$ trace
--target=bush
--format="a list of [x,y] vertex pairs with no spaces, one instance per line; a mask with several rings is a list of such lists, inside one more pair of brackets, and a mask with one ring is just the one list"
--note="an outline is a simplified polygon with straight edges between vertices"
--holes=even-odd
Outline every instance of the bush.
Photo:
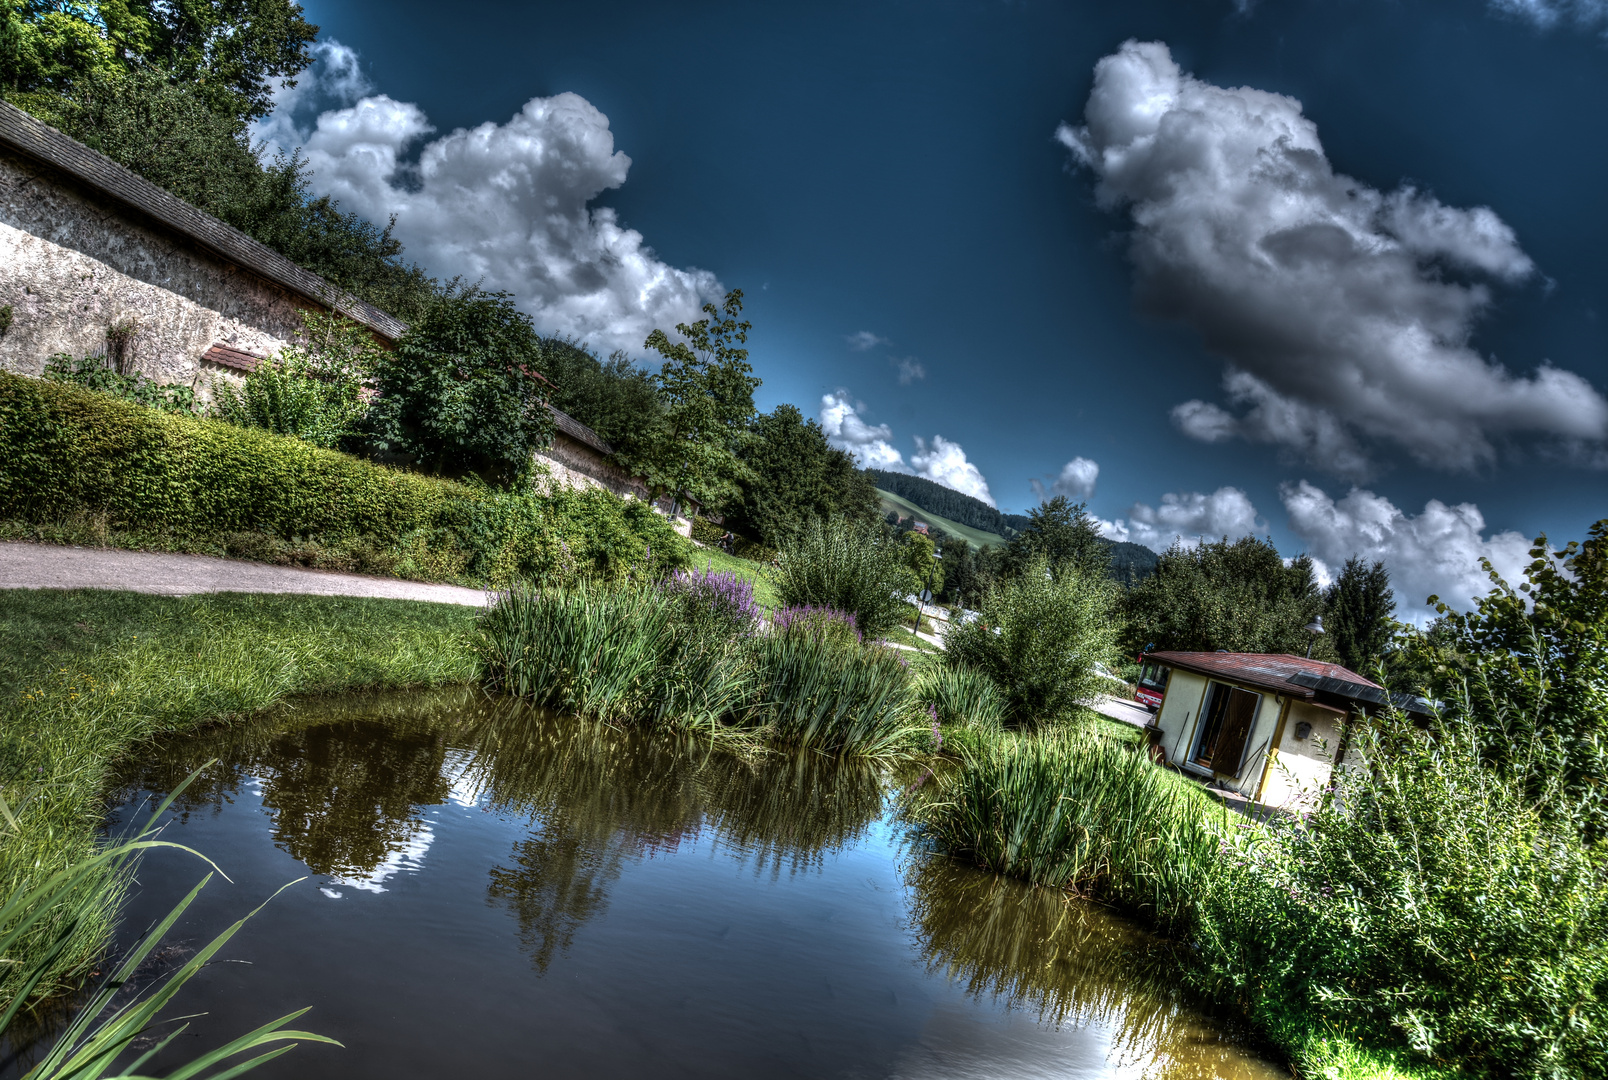
[[853,614],[860,632],[875,637],[901,622],[906,605],[901,598],[909,584],[901,547],[873,525],[840,519],[811,519],[795,538],[784,544],[780,554],[781,569],[776,576],[776,591],[783,605],[822,605]]
[[138,373],[121,373],[107,357],[92,355],[76,360],[69,354],[59,353],[48,358],[44,374],[46,379],[94,391],[161,411],[181,415],[200,416],[201,408],[193,388],[181,385],[163,385]]
[[797,636],[828,642],[843,648],[859,647],[864,640],[857,626],[855,616],[832,608],[806,605],[782,608],[773,615],[772,626],[776,634]]
[[277,358],[263,361],[238,390],[226,382],[215,383],[218,416],[231,423],[297,437],[318,446],[330,449],[355,432],[357,422],[367,410],[361,374],[381,351],[365,329],[334,313],[303,312],[301,341],[282,350]]
[[688,546],[650,507],[597,490],[558,490],[550,496],[496,491],[386,468],[294,439],[215,421],[169,415],[77,388],[0,372],[0,447],[8,466],[0,475],[0,519],[47,524],[92,518],[103,533],[121,532],[148,546],[282,550],[287,543],[312,544],[347,560],[346,568],[413,578],[499,585],[518,579],[581,576],[620,578],[639,567],[655,575],[688,562]]
[[777,741],[805,748],[870,755],[893,751],[925,727],[917,713],[906,662],[892,649],[881,646],[846,650],[832,640],[803,633],[785,633],[759,639],[755,644],[761,689],[751,714]]
[[945,639],[945,660],[950,666],[971,668],[991,678],[1005,700],[1007,718],[1018,723],[1055,719],[1068,715],[1075,706],[1096,699],[1103,686],[1095,667],[1111,658],[1117,636],[1112,614],[1116,596],[1112,583],[1102,575],[1090,577],[1069,566],[1053,575],[1045,558],[1032,560],[1022,573],[997,585],[983,600],[980,617],[951,628]]

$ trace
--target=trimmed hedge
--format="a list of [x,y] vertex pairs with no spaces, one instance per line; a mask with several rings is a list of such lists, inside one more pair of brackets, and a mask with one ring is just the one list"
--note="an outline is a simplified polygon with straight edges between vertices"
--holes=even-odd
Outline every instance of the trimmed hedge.
[[598,490],[556,490],[550,495],[502,492],[390,468],[261,430],[171,414],[66,385],[0,372],[0,518],[36,526],[86,525],[107,539],[118,533],[142,538],[142,546],[211,549],[280,561],[310,561],[286,552],[317,552],[316,564],[412,578],[489,585],[561,575],[617,577],[640,565],[657,573],[687,563],[688,545],[650,507]]

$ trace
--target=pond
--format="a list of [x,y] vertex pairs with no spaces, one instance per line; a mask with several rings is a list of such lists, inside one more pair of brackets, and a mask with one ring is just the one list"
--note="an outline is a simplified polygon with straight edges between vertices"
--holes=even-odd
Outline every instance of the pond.
[[[176,1013],[204,1012],[157,1064],[167,1066],[305,1004],[313,1009],[296,1024],[340,1039],[345,1049],[306,1044],[260,1070],[263,1077],[531,1076],[558,1077],[1229,1077],[1260,1080],[1284,1075],[1176,996],[1167,950],[1123,921],[1050,890],[1033,890],[924,851],[895,812],[894,791],[913,778],[812,755],[737,755],[685,738],[618,730],[463,691],[358,697],[302,703],[260,720],[167,743],[129,766],[110,828],[123,831],[196,767],[216,758],[170,812],[166,837],[208,854],[222,869],[172,935],[171,965],[292,880],[176,1001]],[[203,874],[194,858],[159,852],[145,861],[124,916],[125,936],[163,916]]]

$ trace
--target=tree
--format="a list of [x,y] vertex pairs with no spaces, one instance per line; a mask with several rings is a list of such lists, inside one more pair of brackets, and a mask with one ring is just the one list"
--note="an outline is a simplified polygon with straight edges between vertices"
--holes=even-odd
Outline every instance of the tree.
[[753,391],[761,381],[753,375],[745,346],[751,323],[737,320],[742,310],[742,291],[732,290],[721,305],[704,304],[705,319],[675,327],[685,342],[672,342],[662,329],[653,330],[644,345],[665,358],[656,382],[666,411],[666,422],[652,451],[644,457],[644,471],[654,493],[687,493],[705,507],[717,510],[741,496],[741,485],[753,476],[739,457],[751,440],[751,427],[755,414]]
[[1099,534],[1097,524],[1088,513],[1084,503],[1073,504],[1064,496],[1057,496],[1030,511],[1028,525],[1009,541],[1006,547],[1006,565],[1010,573],[1020,573],[1036,559],[1043,558],[1054,574],[1070,569],[1089,577],[1106,576],[1110,562],[1110,546]]
[[944,663],[982,672],[992,680],[1005,699],[1008,718],[1019,724],[1056,720],[1070,713],[1075,705],[1093,700],[1103,689],[1095,667],[1113,659],[1117,634],[1112,616],[1118,587],[1101,572],[1090,573],[1068,561],[1055,573],[1047,556],[1037,555],[1015,575],[989,591],[982,601],[980,617],[952,628],[945,637]]
[[936,546],[932,538],[922,532],[910,531],[901,537],[904,564],[911,573],[912,592],[919,592],[928,583],[930,574],[931,589],[935,596],[942,592],[944,582],[942,561],[934,558]]
[[530,474],[533,452],[549,443],[553,425],[538,367],[542,357],[542,347],[529,317],[515,307],[509,294],[470,287],[450,291],[431,306],[397,343],[394,352],[377,354],[369,371],[378,394],[365,424],[369,444],[379,455],[402,459],[422,470],[450,476],[477,476],[493,484],[510,485]]
[[549,337],[542,342],[544,353],[543,370],[552,382],[552,403],[562,411],[590,427],[611,445],[621,466],[631,472],[641,471],[643,459],[651,453],[666,417],[653,375],[635,364],[622,352],[615,352],[604,362],[577,341]]
[[309,49],[319,29],[306,21],[295,0],[0,0],[0,88],[13,92],[67,91],[80,79],[90,75],[116,76],[136,71],[156,71],[172,82],[195,88],[214,113],[242,127],[272,111],[274,91],[278,85],[295,86],[295,77],[313,61]]
[[1342,665],[1357,673],[1370,675],[1383,658],[1391,637],[1394,623],[1391,617],[1396,605],[1384,564],[1376,560],[1371,566],[1354,556],[1347,561],[1340,574],[1324,593],[1324,626]]
[[849,454],[830,446],[817,420],[806,420],[796,406],[784,404],[754,420],[753,437],[742,450],[741,460],[750,473],[730,514],[735,524],[775,547],[810,519],[842,517],[858,521],[872,520],[877,508],[875,487]]
[[1155,573],[1128,590],[1122,605],[1128,625],[1125,643],[1131,653],[1151,645],[1160,650],[1259,652],[1305,655],[1310,645],[1314,659],[1337,660],[1335,649],[1327,634],[1315,638],[1303,628],[1323,611],[1323,601],[1310,558],[1302,554],[1287,565],[1270,542],[1250,536],[1233,542],[1223,540],[1188,548],[1176,542],[1160,559]]

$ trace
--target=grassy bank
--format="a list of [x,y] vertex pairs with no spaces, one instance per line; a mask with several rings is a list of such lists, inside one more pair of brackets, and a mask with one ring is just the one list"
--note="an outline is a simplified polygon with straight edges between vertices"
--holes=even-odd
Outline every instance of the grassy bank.
[[[292,694],[334,692],[364,687],[396,688],[470,681],[477,673],[467,643],[475,612],[458,606],[371,599],[223,594],[178,598],[98,591],[0,590],[0,785],[0,792],[16,813],[19,828],[0,845],[0,894],[6,895],[84,856],[94,845],[107,769],[129,747],[154,735],[263,709]],[[56,960],[46,991],[62,988],[93,962],[104,943],[119,890],[103,881],[100,910],[76,929],[69,949]],[[44,926],[28,940],[43,943],[57,927]],[[0,973],[0,1001],[11,992]]]

